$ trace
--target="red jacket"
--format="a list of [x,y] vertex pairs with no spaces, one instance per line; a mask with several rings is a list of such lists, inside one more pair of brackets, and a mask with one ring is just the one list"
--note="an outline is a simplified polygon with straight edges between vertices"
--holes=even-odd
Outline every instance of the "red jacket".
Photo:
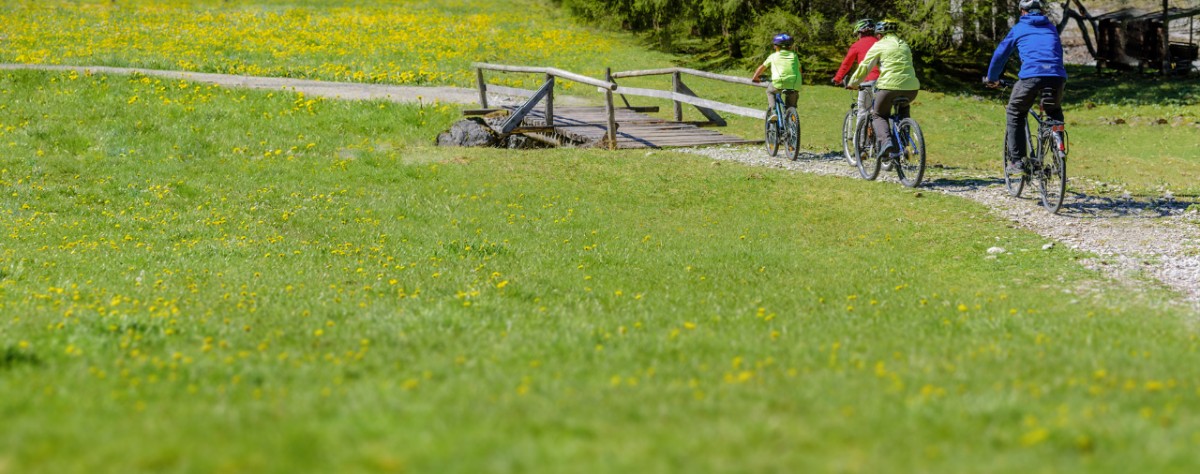
[[[854,43],[849,50],[834,78],[834,82],[841,83],[845,76],[858,64],[864,59],[868,51],[879,39],[874,36],[864,36]],[[874,67],[863,81],[873,81],[877,79],[880,73],[878,67]]]

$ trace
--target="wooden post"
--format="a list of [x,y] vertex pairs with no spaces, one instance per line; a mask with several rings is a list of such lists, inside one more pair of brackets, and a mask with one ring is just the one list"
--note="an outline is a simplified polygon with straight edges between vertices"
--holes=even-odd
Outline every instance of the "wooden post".
[[553,110],[554,95],[555,77],[551,74],[546,74],[546,81],[549,86],[549,90],[546,96],[545,111],[545,126],[550,127],[554,127],[554,108]]
[[485,84],[483,69],[481,68],[477,68],[477,84],[479,89],[480,101],[481,108],[486,109],[488,108],[488,105],[486,93],[486,82]]
[[1163,42],[1162,73],[1164,77],[1167,76],[1170,70],[1170,63],[1171,59],[1170,54],[1170,40],[1169,35],[1170,33],[1168,11],[1169,7],[1169,0],[1163,0],[1162,26]]
[[617,143],[615,114],[613,98],[613,92],[610,90],[605,91],[606,99],[607,125],[608,129],[607,134],[610,149],[617,149]]
[[[681,87],[682,85],[681,74],[679,71],[675,71],[672,75],[673,87],[673,92],[678,93],[682,91]],[[682,103],[675,99],[674,104],[674,117],[676,122],[682,122],[683,118],[682,107]]]

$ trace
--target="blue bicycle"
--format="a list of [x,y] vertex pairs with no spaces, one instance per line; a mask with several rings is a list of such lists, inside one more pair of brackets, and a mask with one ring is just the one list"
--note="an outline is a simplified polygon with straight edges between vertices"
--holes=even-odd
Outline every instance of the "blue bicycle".
[[785,106],[784,96],[798,92],[794,90],[785,89],[777,91],[774,95],[775,108],[768,108],[765,121],[765,140],[764,144],[769,155],[773,157],[777,156],[781,143],[785,149],[785,156],[793,161],[799,159],[801,130],[797,111],[795,107]]
[[889,156],[878,156],[876,136],[870,120],[860,121],[855,134],[854,146],[858,170],[863,178],[869,180],[876,179],[885,159],[890,168],[895,170],[901,183],[909,188],[921,185],[926,164],[926,150],[923,134],[918,123],[913,118],[901,118],[899,110],[910,102],[909,98],[900,97],[895,99],[892,112],[888,119],[892,140],[899,149],[899,153]]

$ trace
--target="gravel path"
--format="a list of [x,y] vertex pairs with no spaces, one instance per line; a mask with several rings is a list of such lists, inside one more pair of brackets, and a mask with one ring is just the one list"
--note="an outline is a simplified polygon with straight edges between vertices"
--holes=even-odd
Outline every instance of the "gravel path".
[[[247,76],[209,73],[96,66],[70,66],[27,64],[0,64],[0,70],[26,70],[73,71],[112,74],[137,74],[213,84],[230,87],[277,90],[286,89],[301,92],[307,95],[350,100],[386,100],[396,102],[438,102],[465,104],[479,104],[478,90],[453,87],[432,87],[336,82],[274,77]],[[520,104],[524,99],[501,95],[489,94],[489,106]],[[555,94],[555,104],[572,105],[586,105],[582,99]]]
[[[1179,292],[1184,302],[1200,313],[1200,212],[1170,195],[1151,199],[1134,199],[1127,194],[1117,198],[1087,195],[1069,190],[1059,215],[1052,215],[1040,206],[1040,201],[1032,198],[1037,192],[1027,187],[1022,199],[1012,198],[1007,194],[1001,177],[978,178],[935,167],[927,170],[922,189],[958,196],[979,202],[1022,227],[1074,249],[1092,253],[1096,257],[1083,260],[1084,264],[1117,279],[1149,275]],[[768,157],[760,147],[727,147],[689,148],[683,151],[725,161],[825,175],[860,179],[856,169],[849,166],[839,153],[820,154],[804,153],[797,162]],[[881,171],[880,180],[899,186],[894,173]]]

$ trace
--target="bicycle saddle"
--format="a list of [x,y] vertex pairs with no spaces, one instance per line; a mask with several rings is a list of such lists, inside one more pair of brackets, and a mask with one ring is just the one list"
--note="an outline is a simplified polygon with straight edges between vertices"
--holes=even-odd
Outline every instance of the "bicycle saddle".
[[1040,93],[1041,95],[1040,101],[1042,106],[1044,107],[1048,105],[1052,106],[1057,104],[1054,97],[1056,90],[1050,87],[1047,87],[1042,89]]
[[911,99],[907,97],[898,97],[893,100],[893,106],[900,106],[909,104],[911,101]]

